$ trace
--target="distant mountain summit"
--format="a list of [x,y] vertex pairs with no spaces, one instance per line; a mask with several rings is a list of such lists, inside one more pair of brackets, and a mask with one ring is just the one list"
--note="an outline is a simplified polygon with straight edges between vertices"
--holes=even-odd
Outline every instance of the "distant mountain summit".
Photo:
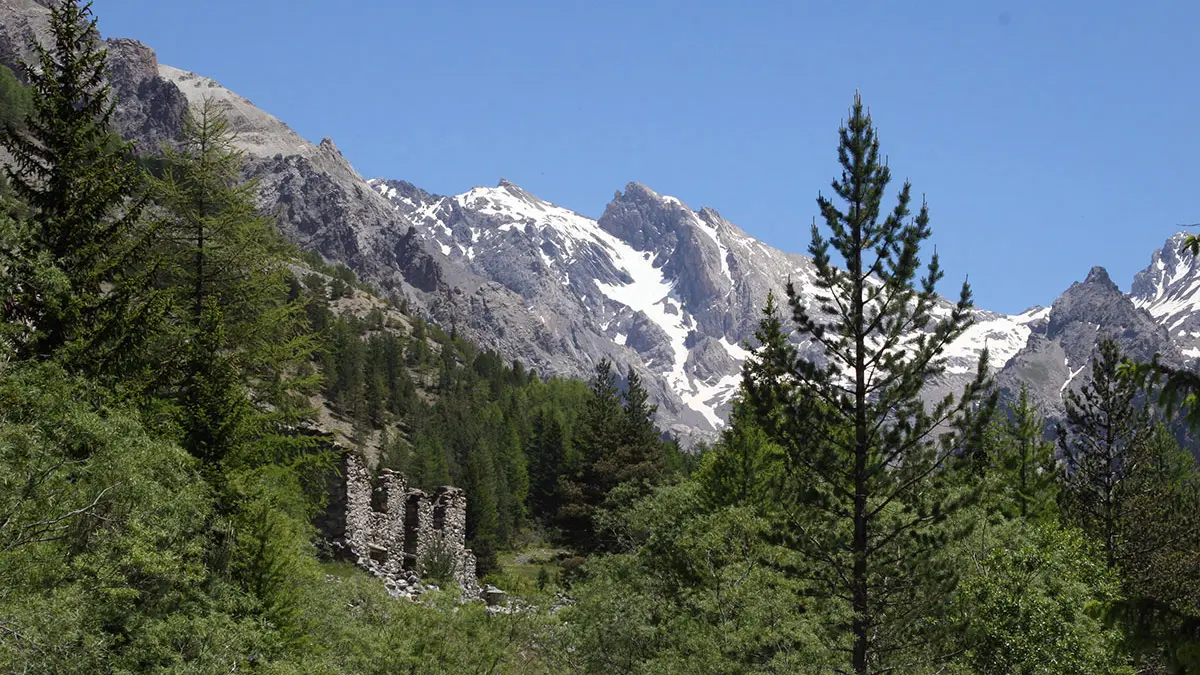
[[1171,237],[1162,248],[1154,252],[1149,266],[1135,275],[1130,292],[1130,296],[1135,305],[1148,311],[1158,323],[1166,328],[1174,344],[1178,347],[1185,358],[1190,361],[1200,358],[1200,274],[1200,264],[1195,256],[1180,249],[1188,233],[1180,232]]
[[1130,293],[1122,293],[1103,267],[1093,267],[1084,281],[1072,284],[1045,313],[1044,320],[1034,324],[1026,346],[1002,369],[997,379],[1006,396],[1014,396],[1023,382],[1029,387],[1035,401],[1052,417],[1061,417],[1064,411],[1062,401],[1067,391],[1078,389],[1090,381],[1090,366],[1096,343],[1102,338],[1111,338],[1117,341],[1125,355],[1137,360],[1150,360],[1156,353],[1166,363],[1178,366],[1193,365],[1200,352],[1200,271],[1194,256],[1180,249],[1186,233],[1178,233],[1169,238],[1162,247],[1152,254],[1149,266],[1135,275]]
[[[721,428],[740,381],[740,372],[769,291],[782,298],[786,281],[792,278],[814,312],[818,309],[810,291],[816,273],[809,257],[782,252],[757,240],[707,207],[696,211],[678,199],[633,182],[617,193],[597,221],[557,206],[503,180],[494,188],[478,187],[453,197],[434,196],[404,181],[376,179],[368,181],[446,257],[446,264],[492,281],[525,299],[524,312],[536,315],[546,330],[533,338],[547,350],[571,359],[562,366],[583,375],[602,356],[637,370],[654,383],[662,422],[677,433],[706,437]],[[997,368],[1024,347],[1041,308],[1014,317],[978,310],[977,323],[946,354],[947,370],[933,390],[960,389],[974,372],[985,344]],[[498,318],[491,307],[472,319],[477,332],[506,331],[502,326],[517,317]],[[511,344],[509,353],[536,360],[528,345]],[[953,305],[943,300],[935,311],[946,315]],[[497,322],[489,327],[478,324],[485,317]]]

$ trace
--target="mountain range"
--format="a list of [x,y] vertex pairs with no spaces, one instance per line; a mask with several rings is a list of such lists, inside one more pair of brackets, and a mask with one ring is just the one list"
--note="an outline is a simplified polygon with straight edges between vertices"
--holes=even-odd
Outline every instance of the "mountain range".
[[[116,129],[144,152],[154,152],[178,136],[187,107],[211,98],[226,112],[247,160],[246,175],[258,182],[260,207],[274,216],[283,233],[302,248],[344,263],[415,313],[422,314],[546,375],[587,376],[602,357],[640,374],[658,408],[658,423],[682,441],[711,440],[723,425],[768,292],[781,296],[789,278],[814,310],[812,259],[767,246],[708,207],[697,209],[636,182],[623,186],[596,220],[560,207],[503,179],[494,187],[476,187],[452,196],[435,195],[401,179],[361,177],[329,138],[311,144],[275,117],[209,78],[157,62],[151,48],[130,39],[109,39],[110,78],[117,100]],[[1168,363],[1188,365],[1200,356],[1200,276],[1195,257],[1180,251],[1182,233],[1165,242],[1124,294],[1099,266],[1062,293],[1050,307],[1035,307],[1014,316],[976,309],[974,325],[947,351],[947,370],[929,389],[934,394],[958,389],[972,376],[985,345],[1003,396],[1012,396],[1023,382],[1048,416],[1062,416],[1062,395],[1088,381],[1088,362],[1098,337],[1113,336],[1133,358],[1148,358],[1157,353]],[[26,35],[45,37],[50,0],[0,0],[0,62],[18,71],[18,60],[29,56]],[[949,312],[952,303],[943,300],[936,311]]]

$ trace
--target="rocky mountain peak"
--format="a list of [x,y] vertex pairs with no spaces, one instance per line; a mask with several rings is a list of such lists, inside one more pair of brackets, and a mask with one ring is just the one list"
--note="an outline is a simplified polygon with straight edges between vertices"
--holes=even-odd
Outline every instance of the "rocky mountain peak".
[[1164,245],[1152,254],[1149,266],[1137,273],[1134,277],[1130,294],[1137,303],[1150,305],[1173,296],[1177,298],[1182,293],[1190,294],[1189,289],[1200,277],[1200,264],[1190,251],[1183,250],[1182,246],[1189,233],[1179,232],[1168,239]]
[[678,199],[663,196],[644,185],[630,182],[623,193],[619,192],[607,206],[598,222],[601,228],[627,242],[639,250],[652,250],[661,251],[671,249],[677,244],[680,227],[687,219],[687,215],[692,213]]
[[699,215],[701,219],[716,226],[717,224],[726,222],[717,210],[706,206],[700,208]]
[[[1121,292],[1103,267],[1092,267],[1084,282],[1075,282],[1053,303],[1047,327],[1047,335],[1052,338],[1060,338],[1081,326],[1087,325],[1087,331],[1093,336],[1102,326],[1105,331],[1123,331],[1138,328],[1152,329],[1154,320],[1146,313],[1136,308],[1131,299]],[[1093,341],[1090,337],[1081,348],[1089,351]]]
[[502,177],[498,183],[496,189],[504,192],[536,208],[543,208],[554,205],[527,191],[518,185]]
[[1031,333],[1025,347],[1013,357],[996,378],[1006,396],[1015,397],[1021,385],[1027,385],[1036,404],[1050,417],[1060,417],[1064,413],[1063,397],[1067,391],[1080,388],[1090,380],[1089,364],[1100,340],[1110,338],[1117,341],[1124,354],[1138,360],[1148,360],[1158,353],[1168,364],[1181,362],[1180,351],[1171,341],[1165,328],[1148,312],[1137,306],[1131,297],[1121,292],[1103,267],[1093,267],[1084,281],[1072,284],[1052,305],[1044,324],[1039,320],[1028,323]]
[[116,101],[114,120],[122,137],[134,141],[146,151],[154,152],[164,145],[174,143],[183,127],[183,122],[188,106],[187,98],[175,85],[160,76],[158,60],[154,51],[142,43],[132,39],[117,38],[106,40],[108,76]]
[[1146,310],[1162,325],[1166,326],[1174,342],[1179,345],[1183,355],[1190,359],[1200,358],[1200,261],[1189,251],[1183,250],[1182,246],[1189,233],[1179,232],[1170,237],[1163,246],[1152,254],[1149,266],[1136,274],[1131,287],[1130,296],[1136,306]]
[[1105,286],[1120,293],[1119,289],[1111,279],[1105,268],[1101,266],[1093,266],[1089,272],[1084,282],[1086,284],[1091,284]]
[[[507,179],[451,197],[432,194],[402,180],[363,181],[330,138],[314,145],[245,98],[202,76],[158,63],[153,51],[131,39],[110,41],[111,77],[118,100],[118,129],[146,149],[176,135],[185,106],[211,98],[223,109],[247,154],[247,174],[258,180],[260,204],[293,243],[353,267],[361,277],[409,301],[411,310],[458,329],[473,340],[550,375],[586,376],[601,357],[641,373],[659,410],[659,423],[685,439],[707,437],[721,426],[739,382],[744,340],[752,340],[764,298],[791,277],[807,301],[813,278],[811,259],[775,249],[751,237],[711,208],[696,209],[634,181],[616,193],[597,221],[535,196]],[[985,344],[1004,387],[1028,380],[1038,388],[1037,400],[1053,415],[1064,391],[1087,378],[1086,365],[1099,335],[1117,337],[1129,354],[1177,358],[1176,334],[1200,336],[1200,273],[1192,256],[1178,253],[1180,240],[1174,237],[1135,280],[1133,297],[1122,294],[1103,268],[1096,268],[1048,308],[1034,308],[1015,317],[978,311],[976,324],[948,350],[946,373],[934,384],[947,392],[957,391],[974,371]],[[19,56],[25,35],[44,30],[44,0],[10,0],[0,4],[0,62]],[[797,343],[797,348],[813,354],[811,345]]]

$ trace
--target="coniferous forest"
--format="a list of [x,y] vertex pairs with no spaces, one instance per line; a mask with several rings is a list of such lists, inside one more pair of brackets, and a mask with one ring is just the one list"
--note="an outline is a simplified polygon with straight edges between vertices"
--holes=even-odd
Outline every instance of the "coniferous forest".
[[[348,267],[291,246],[258,208],[229,124],[214,104],[195,107],[178,142],[151,154],[112,133],[113,98],[104,78],[106,59],[88,4],[70,0],[53,9],[52,38],[21,73],[0,71],[0,141],[8,164],[0,190],[0,671],[30,673],[1200,673],[1200,471],[1178,439],[1196,419],[1196,375],[1153,363],[1133,363],[1111,339],[1098,342],[1087,387],[1066,393],[1066,419],[1051,426],[1024,391],[1016,402],[1000,401],[985,359],[967,387],[929,404],[924,388],[943,371],[945,347],[971,326],[971,288],[949,289],[932,249],[930,208],[892,178],[870,115],[857,95],[837,135],[838,176],[818,200],[810,248],[822,310],[811,314],[799,288],[762,298],[762,317],[728,426],[713,445],[683,449],[654,426],[655,407],[637,374],[601,360],[588,382],[547,376],[472,343],[360,280]],[[362,453],[374,468],[401,471],[417,487],[459,486],[467,493],[467,537],[482,579],[509,592],[507,611],[492,611],[449,588],[413,600],[391,597],[379,581],[324,550],[316,528],[341,451]],[[953,312],[934,312],[934,299],[952,289]],[[800,342],[818,345],[822,359],[801,357]]]

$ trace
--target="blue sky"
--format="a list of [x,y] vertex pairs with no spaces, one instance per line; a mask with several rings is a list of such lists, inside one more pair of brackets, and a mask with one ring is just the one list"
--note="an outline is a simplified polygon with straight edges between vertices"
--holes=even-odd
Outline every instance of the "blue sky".
[[1200,2],[1059,2],[865,1],[721,0],[460,0],[321,2],[314,0],[94,0],[103,34],[138,38],[157,50],[160,61],[215,78],[315,141],[329,135],[363,175],[400,178],[445,195],[506,178],[550,201],[597,218],[615,191],[636,180],[697,207],[709,205],[756,237],[787,251],[804,252],[817,193],[836,175],[836,130],[857,87],[871,108],[894,176],[927,196],[949,295],[968,274],[979,306],[1008,313],[1049,302],[1093,265],[1104,265],[1123,289],[1180,222],[1200,221],[1198,50],[1192,45],[1200,31]]

